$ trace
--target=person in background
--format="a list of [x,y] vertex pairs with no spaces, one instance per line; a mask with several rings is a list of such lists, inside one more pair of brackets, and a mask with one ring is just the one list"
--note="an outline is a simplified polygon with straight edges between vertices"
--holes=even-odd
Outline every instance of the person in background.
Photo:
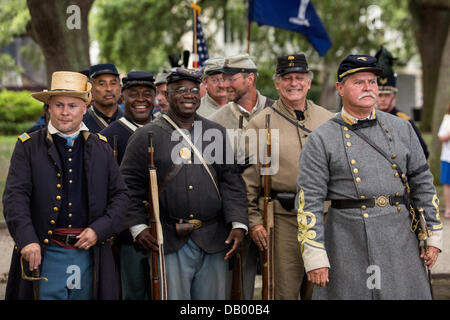
[[447,107],[447,112],[444,117],[438,132],[438,136],[439,140],[442,144],[441,155],[441,161],[440,180],[444,187],[445,212],[444,215],[445,218],[450,219],[450,102]]

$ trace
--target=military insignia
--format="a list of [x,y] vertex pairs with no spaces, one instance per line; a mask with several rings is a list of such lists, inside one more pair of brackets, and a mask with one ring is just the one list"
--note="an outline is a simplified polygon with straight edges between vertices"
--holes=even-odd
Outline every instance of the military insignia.
[[289,56],[288,59],[290,62],[289,63],[289,67],[293,67],[294,65],[294,61],[292,61],[296,58],[293,56]]
[[385,84],[387,83],[388,79],[389,78],[380,78],[379,80],[380,84],[384,85]]
[[23,135],[18,136],[18,138],[22,143],[28,140],[29,138],[30,140],[30,136],[26,133],[21,134]]
[[367,58],[365,57],[358,57],[357,60],[367,61]]
[[105,141],[103,142],[107,142],[107,138],[99,133],[97,133],[98,136],[100,140]]
[[185,147],[184,147],[180,149],[179,154],[182,159],[187,160],[191,158],[191,153],[190,149],[189,149]]

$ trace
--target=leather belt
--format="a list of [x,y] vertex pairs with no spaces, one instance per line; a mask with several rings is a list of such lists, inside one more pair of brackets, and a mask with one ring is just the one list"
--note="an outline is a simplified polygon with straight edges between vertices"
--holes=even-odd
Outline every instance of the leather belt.
[[406,204],[405,197],[403,196],[394,196],[383,196],[375,197],[368,199],[349,199],[335,200],[331,200],[331,208],[341,209],[360,208],[365,205],[368,208],[391,206],[396,206],[400,204]]
[[79,239],[76,238],[77,234],[69,234],[63,235],[55,234],[52,236],[52,240],[58,241],[64,243],[64,244],[70,246],[68,245],[73,246]]
[[186,219],[170,217],[172,219],[178,223],[187,223],[195,225],[193,226],[194,230],[199,228],[201,227],[205,227],[214,223],[218,221],[219,217],[223,217],[221,216],[216,216],[210,219],[204,220],[203,221],[198,219]]

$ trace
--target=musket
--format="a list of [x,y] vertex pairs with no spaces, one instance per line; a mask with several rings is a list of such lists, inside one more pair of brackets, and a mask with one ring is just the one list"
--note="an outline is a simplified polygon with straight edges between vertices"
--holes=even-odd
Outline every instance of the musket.
[[266,159],[263,164],[264,190],[264,217],[263,224],[267,234],[267,240],[268,248],[263,251],[262,258],[262,300],[274,300],[274,283],[273,260],[274,225],[273,208],[273,204],[271,200],[271,178],[269,173],[271,154],[271,141],[270,118],[270,114],[267,114],[265,119],[266,139]]
[[117,143],[118,135],[114,135],[113,138],[113,154],[116,161],[117,163],[118,157],[118,150]]
[[[242,258],[240,250],[236,252],[236,253],[233,259],[232,283],[231,294],[231,300],[241,300],[242,282]],[[239,148],[239,144],[242,131],[243,127],[243,117],[241,114],[239,117],[238,135],[237,140],[237,145],[235,155],[235,160],[237,165],[237,155]]]
[[152,300],[167,300],[167,289],[164,252],[162,227],[161,225],[159,207],[159,198],[156,168],[154,162],[154,149],[152,141],[152,134],[151,130],[148,134],[148,159],[149,181],[149,202],[152,202],[148,206],[150,227],[150,231],[153,237],[157,240],[158,246],[158,252],[152,250],[150,256],[152,286]]
[[[431,233],[428,228],[426,222],[424,215],[424,211],[423,208],[419,208],[418,211],[420,225],[420,229],[418,233],[418,240],[423,241],[425,253],[428,254],[428,247],[427,240]],[[431,271],[428,267],[426,267],[428,279],[432,299],[434,299],[434,296],[432,286],[432,282]]]

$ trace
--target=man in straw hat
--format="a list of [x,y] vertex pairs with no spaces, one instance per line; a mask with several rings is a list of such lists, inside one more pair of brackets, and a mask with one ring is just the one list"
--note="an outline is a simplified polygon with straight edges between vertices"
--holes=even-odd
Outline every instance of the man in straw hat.
[[29,134],[24,133],[19,138],[14,150],[3,196],[4,214],[10,232],[15,242],[6,292],[6,299],[33,299],[56,299],[60,300],[77,299],[118,299],[118,289],[111,247],[108,240],[112,235],[121,231],[123,216],[126,211],[128,200],[125,185],[106,139],[98,134],[90,134],[82,119],[90,99],[90,84],[86,76],[76,72],[53,72],[50,90],[32,94],[34,98],[49,105],[50,120],[47,127]]

